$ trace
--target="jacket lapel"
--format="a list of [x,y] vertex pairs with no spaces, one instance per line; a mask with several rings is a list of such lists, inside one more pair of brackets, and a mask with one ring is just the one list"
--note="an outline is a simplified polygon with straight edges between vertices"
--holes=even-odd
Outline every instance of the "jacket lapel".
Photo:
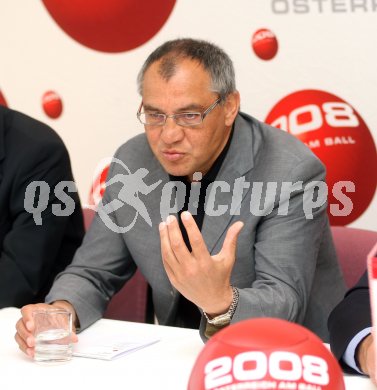
[[[145,203],[152,222],[153,235],[149,236],[148,240],[153,240],[153,245],[151,245],[151,241],[142,243],[154,248],[158,252],[153,255],[161,254],[159,230],[159,223],[162,222],[161,209],[162,188],[169,182],[169,176],[161,167],[161,166],[155,157],[151,154],[149,161],[151,163],[148,167],[149,173],[147,176],[145,181],[147,185],[151,185],[159,181],[161,181],[157,188],[150,193],[145,199]],[[172,318],[174,317],[180,295],[176,289],[171,284],[168,278],[165,270],[163,266],[159,267],[155,267],[155,272],[154,279],[158,281],[160,290],[159,295],[159,302],[155,308],[156,312],[158,312],[158,317],[161,324],[169,324]]]
[[152,163],[150,167],[148,167],[149,173],[145,181],[147,185],[152,185],[160,181],[160,183],[146,198],[146,206],[148,210],[152,223],[152,227],[158,231],[158,227],[160,222],[162,222],[161,214],[160,209],[161,199],[163,187],[168,183],[169,177],[167,173],[163,170],[158,162],[153,155],[151,157]]
[[[250,126],[239,114],[236,119],[233,137],[230,147],[215,182],[224,182],[224,193],[217,186],[212,185],[209,191],[210,196],[215,196],[215,211],[219,205],[227,206],[227,211],[221,215],[209,215],[206,211],[202,229],[202,235],[211,254],[217,243],[231,224],[233,216],[230,212],[230,208],[232,203],[233,191],[235,180],[242,177],[253,168],[254,163],[253,148],[253,141]],[[241,202],[240,198],[237,204],[232,204],[237,207]],[[247,191],[245,190],[243,196],[246,196]],[[206,203],[209,201],[207,195]]]

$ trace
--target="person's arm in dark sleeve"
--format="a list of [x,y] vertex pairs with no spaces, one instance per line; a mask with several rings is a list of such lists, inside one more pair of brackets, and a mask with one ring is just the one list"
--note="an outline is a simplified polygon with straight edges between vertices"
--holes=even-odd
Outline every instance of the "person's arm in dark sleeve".
[[347,348],[355,336],[366,329],[371,328],[371,314],[369,289],[367,272],[366,271],[356,285],[348,291],[345,297],[335,308],[330,315],[328,321],[328,326],[330,334],[330,346],[332,351],[340,363],[342,367],[346,372],[355,373],[359,373],[344,362],[343,358]]
[[[19,155],[19,161],[14,172],[14,177],[9,196],[8,217],[11,221],[11,227],[4,237],[0,257],[0,307],[14,306],[20,307],[26,304],[42,300],[47,293],[54,276],[69,264],[75,251],[80,244],[84,233],[81,208],[77,193],[69,193],[66,187],[63,191],[72,198],[74,208],[72,215],[62,216],[57,216],[52,213],[52,204],[61,205],[65,209],[65,203],[57,198],[62,198],[62,191],[54,193],[57,184],[63,181],[73,181],[68,153],[63,143],[58,136],[38,144],[32,144],[25,155]],[[47,206],[41,213],[42,224],[37,226],[32,213],[25,210],[25,193],[28,186],[32,181],[41,181],[47,183],[50,190],[48,194],[40,194],[47,197]],[[38,191],[33,206],[37,205]]]

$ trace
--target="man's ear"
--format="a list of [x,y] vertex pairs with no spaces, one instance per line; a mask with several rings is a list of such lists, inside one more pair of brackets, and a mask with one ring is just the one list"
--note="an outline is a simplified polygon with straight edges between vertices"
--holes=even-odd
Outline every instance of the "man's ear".
[[235,91],[228,95],[224,104],[225,110],[225,125],[228,126],[232,126],[233,123],[238,113],[240,105],[240,95],[238,91]]

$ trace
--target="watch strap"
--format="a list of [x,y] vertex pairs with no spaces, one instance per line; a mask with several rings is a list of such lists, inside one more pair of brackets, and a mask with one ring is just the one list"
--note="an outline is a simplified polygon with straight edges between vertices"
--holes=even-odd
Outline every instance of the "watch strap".
[[231,285],[233,294],[232,302],[227,312],[223,314],[221,314],[213,318],[209,318],[206,312],[203,311],[203,315],[204,315],[208,323],[217,326],[224,326],[230,323],[238,304],[239,296],[239,292],[237,288]]

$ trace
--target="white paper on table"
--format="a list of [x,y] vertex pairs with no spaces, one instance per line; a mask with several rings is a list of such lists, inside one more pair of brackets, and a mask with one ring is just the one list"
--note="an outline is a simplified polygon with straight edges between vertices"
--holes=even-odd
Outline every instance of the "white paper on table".
[[136,351],[156,343],[161,340],[155,338],[146,338],[138,339],[129,336],[125,336],[124,333],[104,335],[102,334],[95,334],[95,332],[87,332],[79,336],[79,341],[74,345],[73,356],[98,359],[109,360],[132,353]]

